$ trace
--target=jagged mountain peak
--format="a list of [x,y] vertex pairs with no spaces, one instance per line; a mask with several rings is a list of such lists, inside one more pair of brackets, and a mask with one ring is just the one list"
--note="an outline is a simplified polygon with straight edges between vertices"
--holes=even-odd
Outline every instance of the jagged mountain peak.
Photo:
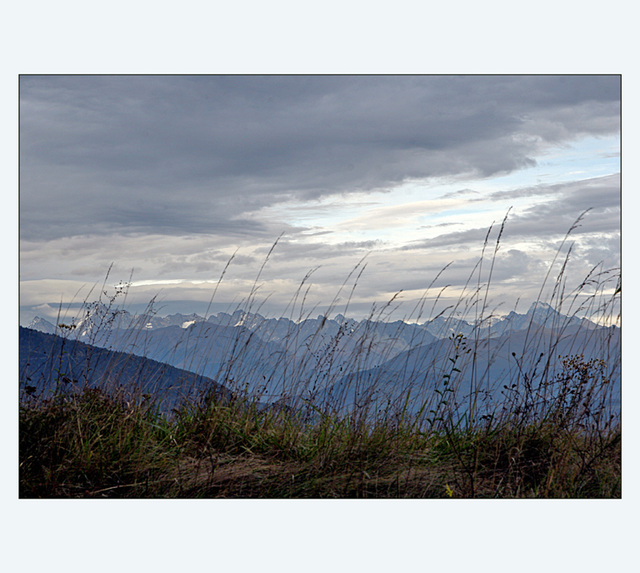
[[50,334],[54,334],[56,330],[55,325],[40,316],[36,316],[28,325],[27,328]]

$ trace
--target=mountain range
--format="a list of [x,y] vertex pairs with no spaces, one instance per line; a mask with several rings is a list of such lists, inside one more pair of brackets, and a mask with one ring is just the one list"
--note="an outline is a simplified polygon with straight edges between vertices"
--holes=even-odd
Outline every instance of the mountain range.
[[[513,312],[502,318],[473,323],[454,317],[440,317],[423,323],[389,322],[367,319],[358,321],[338,315],[332,319],[322,316],[296,321],[286,318],[265,318],[259,314],[239,310],[231,314],[221,313],[205,318],[195,314],[175,314],[163,317],[148,314],[134,315],[102,305],[95,305],[78,322],[58,326],[38,317],[28,326],[34,331],[128,356],[141,358],[201,377],[198,386],[216,383],[232,391],[256,394],[265,402],[300,399],[340,404],[347,409],[365,400],[379,407],[395,405],[410,393],[412,409],[419,408],[444,379],[457,388],[460,396],[469,395],[472,389],[482,389],[488,403],[504,399],[504,386],[558,375],[563,368],[562,357],[580,353],[584,360],[602,359],[606,365],[606,374],[617,389],[611,399],[615,408],[620,409],[620,328],[601,326],[585,318],[564,315],[547,304],[537,302],[524,315]],[[181,374],[175,373],[157,386],[172,387]],[[108,361],[95,368],[106,372],[112,367]],[[23,352],[21,327],[21,361]]]

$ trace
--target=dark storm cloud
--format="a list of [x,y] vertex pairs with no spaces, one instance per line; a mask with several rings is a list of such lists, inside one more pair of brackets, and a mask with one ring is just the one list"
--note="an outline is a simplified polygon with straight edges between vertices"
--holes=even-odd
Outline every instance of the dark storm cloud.
[[107,232],[180,234],[193,233],[271,237],[275,230],[247,214],[282,200],[315,198],[352,191],[383,190],[406,179],[446,175],[484,176],[532,165],[541,148],[580,136],[614,133],[619,129],[619,78],[614,76],[527,77],[411,76],[386,77],[222,76],[178,77],[128,76],[23,76],[20,83],[21,237],[32,239]]

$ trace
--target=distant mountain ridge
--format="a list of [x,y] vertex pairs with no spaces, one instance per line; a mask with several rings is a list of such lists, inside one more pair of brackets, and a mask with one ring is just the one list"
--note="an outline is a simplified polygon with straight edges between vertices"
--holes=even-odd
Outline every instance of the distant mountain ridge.
[[[301,329],[305,325],[323,323],[323,327],[330,331],[337,331],[341,326],[356,329],[365,324],[378,328],[388,329],[388,325],[402,326],[401,330],[424,330],[436,338],[447,338],[451,333],[467,335],[476,330],[483,334],[500,335],[506,332],[526,329],[532,322],[549,327],[561,323],[565,326],[579,326],[583,328],[595,328],[599,325],[586,318],[564,315],[546,303],[539,302],[533,303],[525,314],[512,311],[504,317],[487,320],[477,328],[469,321],[449,316],[442,316],[419,323],[406,323],[400,320],[390,322],[365,319],[359,321],[338,314],[332,319],[319,314],[316,319],[307,318],[298,322],[287,318],[266,318],[258,313],[252,313],[238,309],[231,314],[220,312],[207,318],[194,313],[186,315],[179,313],[163,316],[152,314],[134,315],[123,309],[112,310],[106,305],[97,305],[81,319],[73,322],[82,339],[90,336],[92,328],[129,330],[133,329],[152,330],[174,326],[186,329],[196,324],[207,323],[228,326],[243,326],[258,333],[268,331],[271,337],[280,337],[290,333],[292,325],[298,325]],[[51,334],[59,330],[56,325],[37,315],[26,327]]]
[[[222,312],[205,318],[195,314],[174,314],[164,317],[130,314],[126,311],[95,305],[74,325],[56,326],[38,317],[31,324],[38,330],[51,334],[52,330],[69,338],[98,347],[146,358],[217,381],[232,391],[259,393],[267,401],[277,401],[285,395],[310,396],[329,396],[354,381],[363,381],[364,386],[381,377],[397,381],[383,392],[390,401],[396,398],[400,387],[416,385],[428,378],[437,379],[445,373],[452,337],[460,335],[475,346],[475,352],[486,352],[486,356],[474,359],[473,379],[490,377],[497,380],[514,375],[517,368],[535,370],[535,364],[516,363],[511,352],[536,360],[534,349],[545,348],[548,369],[557,367],[558,357],[549,358],[549,351],[554,349],[566,352],[575,347],[595,356],[599,350],[594,341],[607,339],[607,356],[616,356],[619,334],[584,318],[565,316],[545,303],[536,303],[524,314],[513,312],[503,318],[487,320],[476,325],[455,317],[441,317],[421,323],[389,322],[366,319],[358,321],[339,315],[332,319],[320,315],[297,322],[287,318],[265,318],[259,314],[238,310],[230,314]],[[472,383],[460,375],[463,386]]]

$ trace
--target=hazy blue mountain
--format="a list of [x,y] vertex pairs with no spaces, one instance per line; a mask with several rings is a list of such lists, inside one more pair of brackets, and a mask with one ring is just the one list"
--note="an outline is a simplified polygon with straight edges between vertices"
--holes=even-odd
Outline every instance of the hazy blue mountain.
[[425,330],[436,338],[440,339],[447,338],[451,335],[462,334],[466,336],[470,335],[473,332],[474,328],[470,323],[462,319],[448,316],[440,316],[426,322],[422,325]]
[[553,330],[567,332],[576,332],[582,329],[586,330],[598,328],[596,324],[585,318],[580,318],[576,316],[567,316],[561,313],[546,303],[539,302],[532,304],[526,314],[519,314],[513,311],[506,316],[488,326],[481,328],[482,337],[489,336],[501,336],[507,333],[541,327]]
[[[579,354],[585,362],[593,358],[605,360],[605,374],[610,380],[611,393],[608,402],[616,412],[620,412],[620,394],[621,364],[620,329],[615,327],[586,328],[567,334],[537,326],[529,331],[521,330],[508,333],[500,337],[485,338],[475,341],[468,339],[441,339],[429,344],[410,349],[396,356],[378,367],[348,374],[315,397],[317,403],[339,403],[347,409],[355,405],[374,404],[374,410],[388,408],[398,410],[405,408],[411,413],[417,412],[423,404],[439,396],[433,391],[455,386],[459,397],[463,398],[458,412],[464,412],[467,407],[464,399],[474,388],[482,390],[482,401],[477,405],[480,411],[504,400],[506,396],[527,383],[535,387],[543,380],[551,380],[562,372],[563,357]],[[412,398],[409,404],[403,403],[408,392]]]

